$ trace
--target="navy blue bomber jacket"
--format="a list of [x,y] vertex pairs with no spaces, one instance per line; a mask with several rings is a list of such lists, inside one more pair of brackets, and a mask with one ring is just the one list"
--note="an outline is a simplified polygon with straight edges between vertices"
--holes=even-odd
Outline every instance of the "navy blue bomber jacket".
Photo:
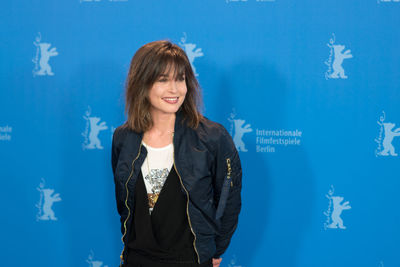
[[[224,253],[237,226],[239,213],[241,208],[241,188],[242,172],[239,156],[231,137],[222,125],[204,118],[196,129],[189,128],[184,121],[181,112],[177,112],[173,139],[174,151],[174,167],[178,174],[182,187],[182,192],[187,198],[187,214],[190,227],[194,237],[193,246],[200,264],[212,258],[217,258]],[[122,238],[124,248],[121,254],[121,267],[126,259],[127,253],[126,248],[132,222],[133,206],[133,194],[137,178],[147,154],[146,148],[142,144],[143,133],[137,133],[124,126],[120,126],[114,131],[112,146],[112,167],[114,176],[117,210],[120,215]]]

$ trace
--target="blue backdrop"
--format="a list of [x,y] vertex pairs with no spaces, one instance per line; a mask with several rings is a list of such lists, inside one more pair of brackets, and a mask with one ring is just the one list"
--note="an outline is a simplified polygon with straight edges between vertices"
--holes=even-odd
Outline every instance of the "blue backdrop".
[[224,125],[230,132],[240,153],[243,167],[243,205],[238,229],[227,252],[223,256],[222,267],[280,266],[285,267],[387,267],[400,266],[399,250],[400,234],[399,227],[400,145],[400,73],[400,0],[394,0],[193,0],[189,1],[167,0],[88,0],[56,1],[5,1],[1,2],[0,47],[0,173],[1,179],[0,200],[2,204],[0,266],[79,267],[109,267],[118,265],[122,244],[110,160],[112,131],[124,121],[124,83],[132,56],[139,47],[150,41],[168,39],[185,49],[198,76],[203,91],[205,116]]

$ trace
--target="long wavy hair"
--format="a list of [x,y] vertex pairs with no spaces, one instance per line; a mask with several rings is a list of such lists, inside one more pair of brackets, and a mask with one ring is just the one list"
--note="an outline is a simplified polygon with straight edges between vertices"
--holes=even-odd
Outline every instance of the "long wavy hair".
[[177,45],[165,40],[161,40],[148,43],[139,48],[133,57],[131,61],[130,67],[125,86],[126,92],[126,99],[125,112],[127,115],[127,120],[125,126],[136,132],[144,132],[148,130],[153,126],[153,122],[150,111],[151,105],[150,101],[148,97],[149,91],[153,85],[162,74],[168,73],[172,68],[174,71],[174,78],[185,76],[187,91],[185,98],[180,110],[183,113],[184,121],[189,127],[194,128],[198,127],[199,122],[203,119],[200,109],[202,105],[200,87],[198,82],[194,74],[188,58],[184,50]]

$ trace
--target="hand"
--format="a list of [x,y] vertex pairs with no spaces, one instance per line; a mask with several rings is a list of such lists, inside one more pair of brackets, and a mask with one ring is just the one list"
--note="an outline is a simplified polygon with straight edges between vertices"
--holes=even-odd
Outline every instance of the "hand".
[[213,257],[212,261],[213,267],[219,267],[222,260],[222,258],[214,259]]

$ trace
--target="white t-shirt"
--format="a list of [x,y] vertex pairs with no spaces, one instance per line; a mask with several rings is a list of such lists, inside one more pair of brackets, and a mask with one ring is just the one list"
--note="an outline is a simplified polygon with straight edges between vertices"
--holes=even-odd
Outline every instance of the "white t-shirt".
[[151,213],[157,200],[163,186],[166,180],[173,165],[173,143],[161,148],[154,148],[142,142],[146,148],[148,153],[146,158],[141,167],[143,177],[147,192],[149,204],[149,212]]

